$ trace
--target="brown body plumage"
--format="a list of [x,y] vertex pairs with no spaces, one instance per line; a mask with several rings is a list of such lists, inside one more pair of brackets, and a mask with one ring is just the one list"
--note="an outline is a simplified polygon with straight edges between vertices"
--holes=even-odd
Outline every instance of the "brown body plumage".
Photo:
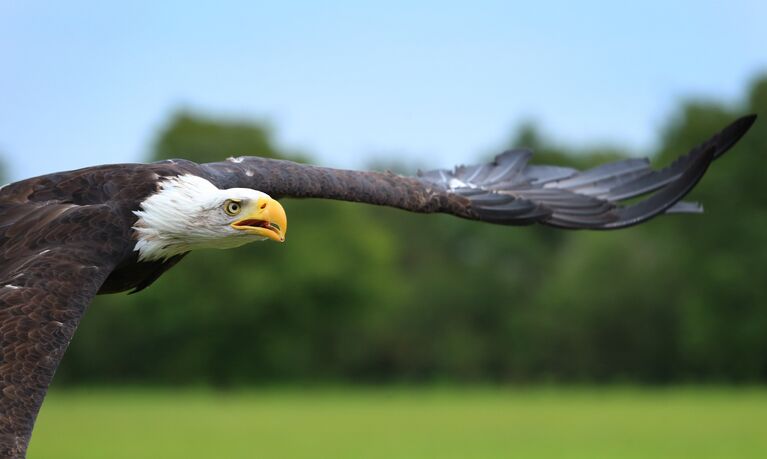
[[[107,165],[48,175],[9,184],[0,191],[0,457],[24,457],[36,416],[55,371],[91,298],[97,294],[144,289],[183,257],[183,253],[162,260],[140,261],[136,250],[136,212],[166,178],[189,174],[202,177],[221,189],[250,187],[275,197],[325,198],[389,206],[420,213],[446,212],[464,218],[508,225],[539,224],[565,228],[612,229],[635,225],[665,212],[688,212],[700,210],[696,205],[679,202],[704,174],[709,164],[736,143],[754,122],[754,115],[738,120],[664,170],[652,171],[645,160],[620,161],[583,172],[561,167],[528,165],[529,150],[507,151],[490,164],[423,173],[411,178],[388,173],[345,171],[254,157],[233,158],[227,161],[199,165],[182,159],[151,164]],[[646,199],[623,207],[619,201],[654,192]]]

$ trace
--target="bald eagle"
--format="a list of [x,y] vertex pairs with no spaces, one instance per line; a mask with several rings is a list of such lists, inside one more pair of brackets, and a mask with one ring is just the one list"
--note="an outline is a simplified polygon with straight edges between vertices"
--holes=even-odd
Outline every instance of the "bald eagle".
[[[400,176],[392,173],[339,170],[258,157],[240,157],[203,165],[177,159],[149,164],[104,165],[36,177],[7,185],[0,190],[0,409],[0,457],[24,457],[36,416],[52,377],[93,295],[145,289],[192,250],[206,248],[230,248],[258,240],[285,241],[288,220],[278,198],[323,198],[388,206],[419,213],[446,213],[467,219],[505,225],[538,224],[568,229],[617,229],[639,224],[663,213],[701,211],[700,205],[680,201],[702,177],[710,163],[732,147],[750,128],[756,116],[742,117],[662,170],[653,170],[646,159],[626,159],[582,171],[565,167],[527,164],[532,152],[522,149],[507,151],[488,164]],[[647,199],[622,202],[646,194]]]

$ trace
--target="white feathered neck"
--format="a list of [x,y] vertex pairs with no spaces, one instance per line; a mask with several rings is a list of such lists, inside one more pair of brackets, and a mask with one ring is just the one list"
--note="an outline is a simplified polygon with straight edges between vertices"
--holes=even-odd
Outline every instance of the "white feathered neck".
[[232,218],[223,211],[223,204],[230,199],[242,200],[249,199],[255,200],[268,195],[252,189],[236,188],[221,190],[207,180],[198,176],[188,174],[180,176],[167,178],[160,183],[159,190],[141,203],[140,210],[134,212],[138,219],[133,228],[138,240],[133,250],[139,252],[139,261],[148,261],[164,259],[199,248],[232,248],[263,238],[238,231],[231,227]]

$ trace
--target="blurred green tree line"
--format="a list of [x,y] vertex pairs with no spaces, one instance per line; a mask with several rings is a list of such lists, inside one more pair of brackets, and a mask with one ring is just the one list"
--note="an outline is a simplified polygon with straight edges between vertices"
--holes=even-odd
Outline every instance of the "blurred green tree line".
[[[285,200],[291,227],[286,244],[260,243],[229,251],[197,251],[141,294],[100,296],[87,313],[57,375],[59,383],[129,383],[234,385],[281,382],[525,382],[548,381],[665,383],[672,382],[767,382],[767,201],[764,155],[767,151],[767,121],[761,119],[731,154],[716,162],[690,198],[704,202],[707,212],[701,216],[667,216],[640,227],[616,232],[570,232],[537,227],[512,228],[469,222],[441,215],[412,215],[396,210],[340,202]],[[307,156],[278,148],[268,128],[256,123],[219,121],[185,113],[175,116],[158,137],[151,160],[180,157],[200,162],[219,160],[232,155],[255,155],[306,160]],[[712,102],[685,103],[665,129],[654,163],[661,167],[745,112],[767,113],[767,78],[752,85],[744,102],[730,106]],[[526,126],[506,146],[530,146],[536,150],[535,162],[589,166],[624,154],[619,151],[583,151],[571,156]]]

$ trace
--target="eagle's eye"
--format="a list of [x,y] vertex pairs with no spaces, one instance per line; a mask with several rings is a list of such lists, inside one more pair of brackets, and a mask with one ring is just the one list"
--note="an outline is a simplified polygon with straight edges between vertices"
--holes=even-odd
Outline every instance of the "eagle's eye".
[[237,215],[241,210],[241,206],[240,202],[232,200],[227,200],[224,205],[224,208],[226,213],[231,216]]

